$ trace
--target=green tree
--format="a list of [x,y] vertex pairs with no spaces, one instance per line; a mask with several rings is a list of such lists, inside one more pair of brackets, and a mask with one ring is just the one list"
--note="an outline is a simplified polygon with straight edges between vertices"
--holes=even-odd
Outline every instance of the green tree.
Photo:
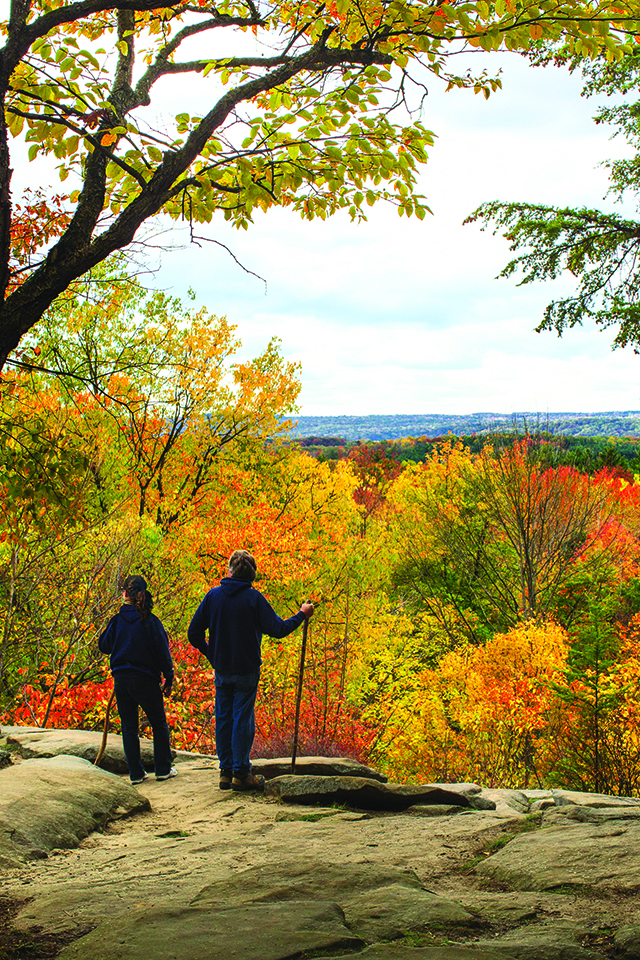
[[549,686],[571,714],[572,721],[568,726],[569,749],[564,751],[557,764],[558,783],[583,790],[610,793],[620,792],[619,773],[609,761],[609,732],[606,721],[622,702],[624,691],[616,677],[621,668],[618,662],[620,642],[615,626],[603,616],[603,604],[591,603],[588,617],[575,633],[570,647],[562,683],[553,683]]
[[[614,347],[632,346],[636,353],[640,352],[640,221],[596,209],[559,207],[521,202],[495,201],[483,204],[467,218],[466,223],[480,222],[482,230],[490,223],[510,241],[511,251],[519,254],[502,269],[500,278],[522,273],[520,285],[542,280],[554,279],[568,271],[579,281],[574,294],[551,301],[536,331],[553,330],[560,334],[590,318],[603,328],[615,328]],[[602,59],[583,68],[586,76],[585,94],[630,94],[630,99],[625,103],[600,108],[594,122],[612,124],[615,136],[623,136],[634,151],[633,157],[604,163],[610,170],[610,195],[618,201],[627,196],[637,196],[640,189],[640,100],[636,99],[640,80],[640,47],[616,63]]]
[[[0,91],[3,103],[0,131],[0,365],[61,292],[98,263],[133,240],[142,223],[161,211],[194,224],[210,221],[216,210],[239,227],[247,227],[255,210],[290,205],[305,218],[324,217],[345,208],[355,220],[380,197],[395,203],[400,213],[425,216],[424,200],[416,193],[416,166],[424,161],[432,136],[420,122],[392,109],[405,106],[412,81],[423,91],[425,77],[440,77],[450,86],[466,86],[487,95],[500,85],[496,78],[455,73],[450,55],[464,48],[526,50],[542,39],[568,42],[578,56],[593,56],[605,49],[614,57],[640,25],[634,0],[612,2],[499,0],[495,5],[476,0],[459,5],[442,0],[335,0],[317,5],[304,0],[197,0],[75,0],[12,0],[9,17],[0,27],[6,43],[0,50]],[[41,155],[58,161],[59,176],[71,186],[68,196],[35,191],[14,205],[10,190],[12,137],[24,140],[31,159]],[[203,116],[192,116],[187,91],[184,111],[158,129],[157,112],[163,81],[180,76],[199,78],[212,90]]]
[[247,457],[249,448],[262,451],[266,441],[287,431],[286,415],[294,411],[300,387],[298,365],[283,361],[276,339],[270,342],[260,356],[244,363],[232,362],[240,343],[227,319],[212,316],[204,309],[191,309],[160,292],[150,293],[126,273],[117,257],[98,266],[86,276],[82,286],[58,299],[26,342],[21,363],[33,380],[22,389],[27,406],[30,392],[50,395],[52,406],[59,405],[65,412],[69,432],[75,431],[78,446],[86,450],[98,514],[107,515],[132,492],[138,516],[150,515],[165,531],[186,512],[193,513],[211,488],[220,458]]

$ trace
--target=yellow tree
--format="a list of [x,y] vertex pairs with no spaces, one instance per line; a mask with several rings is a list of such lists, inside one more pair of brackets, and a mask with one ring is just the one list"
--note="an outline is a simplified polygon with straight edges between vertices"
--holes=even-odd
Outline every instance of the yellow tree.
[[79,424],[84,424],[85,442],[93,448],[94,482],[102,507],[106,510],[133,490],[138,515],[150,514],[165,529],[197,510],[217,472],[218,459],[245,445],[259,446],[287,430],[286,414],[294,410],[300,386],[297,365],[284,362],[274,339],[254,361],[232,362],[240,343],[231,324],[202,310],[185,309],[179,300],[144,290],[135,279],[129,278],[116,261],[99,267],[55,304],[22,355],[30,359],[35,388],[61,394]]

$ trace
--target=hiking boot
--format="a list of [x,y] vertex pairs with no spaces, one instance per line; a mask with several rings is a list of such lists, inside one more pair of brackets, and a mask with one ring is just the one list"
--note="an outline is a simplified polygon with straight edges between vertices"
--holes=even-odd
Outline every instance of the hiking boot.
[[231,786],[234,791],[264,791],[265,780],[263,776],[250,773],[241,775],[234,772]]
[[143,782],[148,779],[148,775],[145,771],[142,776],[142,777],[135,779],[131,779],[131,781],[130,781],[132,785],[137,785]]
[[227,790],[231,789],[232,785],[232,779],[233,775],[231,771],[225,770],[220,770],[219,789],[223,790]]
[[167,774],[156,776],[156,781],[165,781],[176,776],[177,776],[177,772],[176,768],[172,766],[170,770]]

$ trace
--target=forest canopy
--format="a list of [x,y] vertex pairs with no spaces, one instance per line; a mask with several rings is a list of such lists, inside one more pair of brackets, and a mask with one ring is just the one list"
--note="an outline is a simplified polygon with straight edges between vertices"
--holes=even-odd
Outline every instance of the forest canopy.
[[[38,363],[3,373],[0,418],[0,490],[5,507],[0,518],[0,723],[98,729],[112,688],[106,663],[95,641],[119,605],[122,577],[134,570],[145,576],[170,639],[177,677],[167,711],[176,747],[214,751],[213,677],[186,639],[186,626],[205,592],[223,574],[230,552],[242,545],[258,560],[258,587],[285,616],[309,596],[318,607],[309,627],[308,662],[303,692],[300,753],[349,755],[377,765],[393,777],[433,782],[451,779],[515,786],[560,784],[628,795],[640,786],[640,482],[634,462],[611,445],[586,462],[552,438],[534,434],[442,439],[426,444],[352,444],[334,460],[292,441],[287,431],[299,391],[299,369],[283,360],[274,340],[252,361],[241,360],[236,329],[198,306],[145,290],[117,257],[94,269],[82,289],[59,299],[30,334],[24,348]],[[256,752],[262,756],[287,756],[293,736],[299,641],[263,641],[262,691],[257,709]]]

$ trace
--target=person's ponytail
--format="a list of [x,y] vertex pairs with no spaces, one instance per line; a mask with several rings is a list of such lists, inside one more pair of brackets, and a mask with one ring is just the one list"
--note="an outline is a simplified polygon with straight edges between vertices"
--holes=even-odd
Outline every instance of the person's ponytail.
[[143,577],[137,575],[127,576],[123,583],[123,591],[128,601],[134,604],[140,616],[141,620],[147,619],[151,612],[153,607],[153,597],[147,588],[147,584]]

